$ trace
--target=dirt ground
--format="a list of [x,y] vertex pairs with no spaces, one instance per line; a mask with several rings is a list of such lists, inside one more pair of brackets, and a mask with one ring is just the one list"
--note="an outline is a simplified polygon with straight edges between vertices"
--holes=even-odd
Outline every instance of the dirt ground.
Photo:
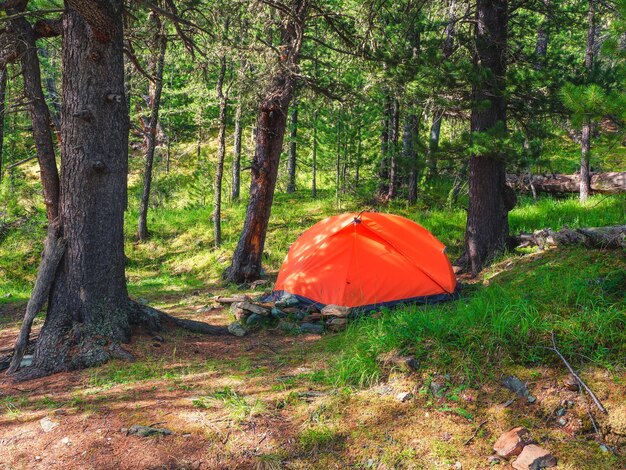
[[[505,460],[496,465],[488,460],[496,437],[514,426],[527,426],[533,438],[559,458],[559,469],[626,469],[626,386],[606,370],[588,369],[583,374],[610,412],[607,417],[590,408],[606,433],[606,441],[617,455],[602,450],[595,436],[582,396],[563,387],[564,369],[516,368],[506,371],[526,381],[537,400],[533,405],[521,397],[511,402],[514,395],[495,381],[465,387],[463,377],[444,377],[431,370],[413,374],[393,373],[382,383],[369,389],[334,388],[323,384],[316,372],[328,367],[330,354],[319,347],[321,335],[289,335],[277,329],[264,329],[245,337],[196,335],[173,329],[164,333],[162,342],[138,331],[128,348],[138,359],[135,363],[112,362],[96,369],[64,373],[19,384],[0,374],[0,469],[173,469],[322,468],[463,468],[513,468]],[[219,309],[198,313],[201,303],[179,307],[160,299],[167,312],[225,326],[230,320],[227,310]],[[170,429],[172,435],[141,437],[127,434],[134,423]],[[0,330],[0,351],[11,347],[17,332],[16,322]],[[557,414],[564,399],[571,401],[561,423]],[[402,403],[396,395],[409,391],[413,397]],[[44,432],[41,422],[52,422],[53,429]],[[442,393],[433,392],[437,380],[443,384]]]

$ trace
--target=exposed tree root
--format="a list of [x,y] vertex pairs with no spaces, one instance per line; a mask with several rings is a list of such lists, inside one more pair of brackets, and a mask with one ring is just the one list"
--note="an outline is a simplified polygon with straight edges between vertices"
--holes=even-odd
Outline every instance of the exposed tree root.
[[156,332],[162,330],[164,323],[171,323],[176,326],[195,333],[214,335],[224,335],[229,333],[226,327],[212,325],[202,322],[178,318],[151,307],[133,302],[136,316],[133,322],[146,326],[148,330]]

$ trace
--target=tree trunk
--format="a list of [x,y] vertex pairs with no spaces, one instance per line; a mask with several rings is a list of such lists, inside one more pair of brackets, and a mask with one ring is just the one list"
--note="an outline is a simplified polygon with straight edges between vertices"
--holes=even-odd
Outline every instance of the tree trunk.
[[261,264],[267,228],[270,216],[284,136],[289,105],[294,92],[295,84],[294,72],[298,67],[306,14],[309,4],[309,0],[290,0],[289,5],[290,13],[281,24],[283,57],[266,90],[258,111],[256,149],[251,168],[250,200],[248,206],[243,230],[233,257],[232,265],[224,272],[226,281],[239,283],[258,279],[261,273]]
[[[506,188],[504,155],[497,154],[472,155],[469,166],[469,205],[465,238],[465,252],[459,263],[464,267],[471,269],[472,274],[476,274],[499,253],[505,249],[508,236],[508,213],[515,203]],[[507,0],[478,0],[476,7],[476,53],[474,59],[476,66],[489,70],[488,74],[482,74],[484,78],[473,86],[473,105],[471,115],[471,129],[474,133],[487,131],[501,126],[503,133],[506,128],[505,78],[508,11]],[[488,108],[483,105],[484,101],[490,102]]]
[[226,112],[227,114],[227,98],[224,93],[224,82],[226,71],[226,58],[223,54],[220,58],[220,68],[217,85],[217,94],[219,101],[219,121],[217,162],[217,166],[214,185],[214,209],[213,214],[214,236],[214,245],[217,249],[221,244],[221,207],[222,185],[225,154]]
[[390,149],[389,154],[389,186],[388,195],[389,199],[395,198],[397,194],[398,178],[398,156],[399,134],[399,122],[400,106],[397,97],[393,99],[392,114],[389,145]]
[[336,144],[335,167],[335,179],[336,199],[338,202],[339,198],[340,185],[340,181],[341,159],[340,161],[341,153],[341,131],[342,123],[341,119],[342,117],[341,110],[338,110],[337,118],[336,133]]
[[157,129],[163,83],[163,77],[166,47],[167,45],[167,36],[164,30],[164,26],[155,14],[154,16],[155,38],[155,44],[158,45],[158,54],[155,63],[152,68],[154,75],[154,83],[151,83],[150,103],[151,111],[150,119],[147,131],[147,143],[142,196],[139,211],[137,239],[141,241],[147,240],[148,236],[147,217],[149,206],[152,177],[152,172],[154,157],[157,141]]
[[419,165],[417,148],[419,127],[419,117],[414,113],[407,115],[403,129],[403,156],[405,161],[409,168],[408,195],[408,202],[413,205],[417,200],[417,190],[419,174]]
[[290,119],[290,142],[288,162],[288,178],[287,193],[294,193],[296,188],[296,171],[297,149],[297,137],[298,115],[298,106],[294,99],[294,102]]
[[233,159],[232,170],[231,199],[233,201],[237,201],[240,196],[240,184],[241,162],[242,125],[241,119],[242,117],[242,103],[240,98],[238,102],[235,114],[234,131]]
[[355,170],[354,181],[355,189],[359,188],[360,176],[360,170],[362,155],[362,143],[361,138],[362,140],[361,130],[362,126],[359,124],[357,127],[357,145],[355,163]]
[[[438,151],[443,113],[442,111],[436,109],[433,113],[433,121],[430,129],[427,168],[428,168],[428,178],[436,177],[438,173],[437,151]],[[443,60],[448,60],[454,51],[454,42],[456,22],[456,0],[450,0],[448,7],[448,21],[444,32],[445,37],[442,49]]]
[[11,21],[11,27],[15,29],[22,43],[21,60],[25,96],[28,102],[32,121],[33,135],[38,159],[46,209],[47,217],[50,222],[56,220],[59,215],[59,173],[57,168],[50,126],[51,120],[49,110],[42,89],[40,66],[37,52],[35,32],[25,17]]
[[[592,122],[590,117],[585,117],[583,121],[581,143],[581,157],[580,180],[580,201],[586,201],[591,193],[590,161],[591,153],[591,142]],[[588,77],[590,77],[592,72],[594,60],[594,48],[596,27],[595,24],[595,0],[589,0],[588,13],[588,28],[586,41],[585,62]]]
[[[54,127],[58,142],[60,143],[60,131],[61,119],[60,115],[61,113],[58,93],[55,81],[54,76],[48,75],[44,77],[44,85],[52,106],[50,112],[51,121]],[[40,47],[38,50],[40,55],[45,58],[49,58],[48,50],[44,47]]]
[[385,90],[384,97],[383,116],[381,126],[381,157],[378,176],[379,178],[379,192],[382,196],[388,194],[389,188],[389,155],[391,144],[390,132],[392,120],[392,102],[388,92]]
[[314,114],[312,145],[312,191],[311,195],[314,200],[317,196],[317,131],[318,111],[316,110]]
[[50,293],[47,316],[37,341],[31,372],[47,373],[99,364],[118,353],[120,342],[127,342],[131,335],[128,294],[126,289],[123,227],[128,167],[128,113],[124,92],[122,0],[91,2],[71,1],[63,19],[63,92],[60,224],[67,246]]
[[5,114],[6,93],[7,83],[7,70],[5,66],[0,72],[0,182],[2,181],[3,173],[3,162],[4,136]]
[[[546,11],[546,13],[539,26],[537,33],[537,37],[536,41],[535,52],[537,56],[537,61],[535,67],[536,71],[542,69],[547,55],[549,36],[547,27],[548,25],[549,17]],[[542,2],[547,11],[550,8],[550,0],[543,0]]]
[[[532,175],[532,182],[534,187],[537,192],[555,193],[574,193],[580,191],[580,174],[553,174],[548,176],[540,175]],[[596,193],[609,194],[617,194],[626,193],[626,172],[607,172],[603,173],[591,173],[591,190]],[[526,175],[507,175],[507,184],[514,189],[522,191],[532,191],[529,180]]]

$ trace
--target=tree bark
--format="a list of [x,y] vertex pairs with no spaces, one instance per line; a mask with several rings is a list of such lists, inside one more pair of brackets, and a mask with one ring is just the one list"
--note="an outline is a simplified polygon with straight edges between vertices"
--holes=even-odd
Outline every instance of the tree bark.
[[390,132],[392,120],[392,102],[387,90],[385,90],[383,100],[383,116],[381,124],[381,157],[378,174],[379,180],[379,193],[382,195],[387,195],[389,191],[389,156],[391,144],[391,137]]
[[312,191],[311,195],[314,200],[317,196],[317,131],[318,113],[317,109],[314,113],[313,125],[312,148]]
[[[493,153],[471,157],[469,167],[469,205],[465,239],[465,252],[459,261],[460,265],[475,275],[498,254],[505,249],[509,231],[508,212],[514,205],[514,200],[511,196],[512,190],[506,190],[504,155]],[[476,50],[474,61],[477,67],[487,69],[483,79],[473,86],[473,105],[471,115],[471,130],[475,133],[496,129],[499,125],[503,132],[506,128],[506,117],[505,86],[508,9],[507,0],[478,0],[476,6],[476,24],[475,28]]]
[[290,142],[288,162],[288,178],[287,193],[294,193],[296,188],[296,176],[297,154],[297,138],[298,116],[298,108],[297,104],[294,100],[290,118]]
[[241,118],[242,120],[242,103],[240,98],[237,105],[235,114],[234,131],[233,159],[232,170],[231,199],[233,201],[237,201],[240,196],[240,184],[241,162],[242,125]]
[[150,196],[152,180],[152,172],[157,139],[158,122],[163,84],[163,78],[166,48],[167,46],[167,36],[161,20],[154,14],[155,42],[158,48],[158,54],[155,62],[152,68],[154,75],[154,82],[150,84],[151,89],[150,104],[151,111],[149,123],[147,130],[147,143],[144,173],[143,189],[139,212],[137,237],[139,241],[144,241],[148,239],[147,215],[149,208]]
[[227,281],[240,283],[258,279],[261,273],[261,264],[267,228],[270,216],[280,157],[284,138],[288,108],[294,92],[296,78],[293,73],[297,70],[309,0],[291,0],[288,5],[290,11],[281,24],[281,61],[266,90],[258,111],[256,148],[251,170],[250,200],[248,206],[243,230],[233,257],[232,265],[225,271],[224,276]]
[[362,142],[361,125],[357,125],[357,145],[355,161],[355,166],[354,183],[355,189],[358,189],[360,181],[360,171],[362,155]]
[[400,105],[397,97],[393,99],[389,148],[390,146],[389,157],[389,183],[388,198],[391,199],[395,198],[397,194],[398,180],[398,158],[399,136],[399,123]]
[[[547,13],[546,13],[539,26],[537,33],[537,37],[536,41],[535,52],[537,56],[537,61],[535,65],[535,70],[542,70],[547,54],[549,38],[548,28],[549,17]],[[550,9],[550,0],[542,0],[543,5],[546,9]]]
[[[116,355],[121,342],[128,342],[131,333],[128,296],[126,288],[123,223],[126,197],[129,118],[124,93],[123,35],[123,2],[118,0],[92,2],[73,2],[63,16],[63,86],[62,141],[60,217],[60,227],[67,246],[49,296],[47,317],[38,338],[30,374],[44,374],[99,364]],[[91,16],[92,8],[106,16]],[[77,3],[85,17],[72,7]]]
[[418,132],[419,128],[419,117],[413,112],[407,116],[403,130],[403,157],[409,168],[408,193],[407,199],[410,204],[414,204],[417,200],[417,194],[418,180],[420,171],[418,158],[417,145],[419,136]]
[[50,113],[42,89],[40,65],[37,53],[36,38],[35,32],[26,18],[22,17],[11,21],[9,27],[16,32],[20,39],[21,47],[20,54],[24,86],[24,93],[29,105],[32,122],[34,140],[38,159],[48,221],[53,222],[59,215],[59,173],[57,168],[50,126],[51,122]]
[[221,228],[221,204],[223,175],[225,156],[225,145],[227,102],[227,97],[224,92],[224,83],[226,71],[226,58],[223,54],[220,58],[220,68],[217,85],[217,94],[219,101],[219,120],[217,164],[214,186],[214,209],[213,214],[214,236],[214,245],[217,249],[222,243]]
[[7,70],[5,66],[0,72],[0,182],[2,181],[3,173],[4,139],[5,109],[6,98],[7,78]]
[[[590,117],[586,116],[583,120],[581,142],[581,157],[580,180],[580,201],[586,201],[591,193],[590,161],[591,155],[591,142],[592,122]],[[589,0],[588,13],[588,28],[586,41],[585,62],[588,77],[590,77],[592,72],[594,59],[594,48],[596,27],[595,24],[595,4],[596,0]]]

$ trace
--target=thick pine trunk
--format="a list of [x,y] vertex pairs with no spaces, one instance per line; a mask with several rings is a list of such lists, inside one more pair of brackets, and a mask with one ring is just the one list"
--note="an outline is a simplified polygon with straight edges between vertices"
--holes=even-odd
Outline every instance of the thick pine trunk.
[[266,234],[270,216],[284,136],[289,105],[295,90],[295,80],[294,73],[297,69],[302,43],[306,14],[309,4],[308,0],[290,0],[289,5],[290,14],[283,21],[281,44],[284,58],[271,79],[258,111],[256,149],[251,168],[250,198],[243,229],[231,265],[224,273],[225,279],[230,282],[244,282],[258,279],[261,274],[261,265]]
[[5,66],[0,72],[0,183],[2,180],[3,175],[4,135],[5,113],[6,92],[7,84],[7,70]]
[[[460,261],[463,267],[470,269],[473,274],[477,273],[499,253],[505,250],[508,236],[508,213],[514,204],[506,185],[504,155],[495,153],[474,156],[470,158],[469,171],[469,205],[465,238],[465,252]],[[474,85],[473,94],[474,103],[471,115],[471,132],[484,132],[500,126],[503,131],[506,127],[506,105],[504,96],[505,88],[508,7],[506,0],[478,0],[476,7],[476,48],[475,65],[490,71],[480,82]],[[488,108],[483,105],[484,101],[489,102]]]
[[144,172],[143,189],[139,212],[137,239],[144,242],[149,236],[147,224],[147,216],[149,207],[152,179],[152,172],[155,152],[157,141],[158,122],[163,84],[163,78],[167,37],[161,23],[155,15],[154,17],[156,40],[155,42],[158,46],[158,54],[154,66],[152,67],[154,75],[154,83],[151,83],[150,103],[151,111],[149,123],[147,130],[147,143]]
[[384,95],[383,115],[381,125],[381,157],[378,174],[379,181],[379,185],[378,189],[380,194],[384,195],[388,194],[389,188],[389,156],[391,144],[390,145],[391,139],[390,133],[392,118],[392,102],[388,92],[385,90]]
[[288,161],[288,178],[287,193],[294,193],[296,188],[296,176],[297,154],[297,138],[298,116],[298,108],[297,103],[294,102],[290,118],[290,143]]
[[[589,117],[585,117],[583,123],[581,141],[581,157],[580,180],[580,201],[586,201],[591,193],[590,159],[591,155],[591,140],[592,122]],[[588,28],[586,41],[585,62],[585,66],[588,76],[590,76],[593,68],[594,56],[594,48],[596,28],[595,23],[595,0],[589,0],[588,13]]]
[[122,0],[97,3],[71,2],[91,13],[91,8],[100,8],[106,15],[103,28],[96,18],[88,25],[85,18],[70,7],[63,18],[63,93],[60,222],[63,237],[67,240],[67,248],[50,293],[47,316],[37,342],[32,369],[45,373],[98,364],[105,361],[117,351],[119,342],[127,342],[130,337],[129,301],[126,288],[123,224],[126,199],[128,136],[129,123],[124,90]]
[[217,93],[219,101],[219,117],[218,146],[218,151],[217,155],[218,159],[214,184],[214,209],[213,214],[214,236],[214,245],[217,249],[222,243],[221,226],[221,204],[223,175],[225,156],[226,115],[227,111],[227,98],[224,93],[224,82],[226,71],[226,60],[225,56],[221,56],[220,61],[220,69],[217,86]]
[[242,127],[242,104],[241,99],[238,102],[235,113],[234,124],[233,162],[232,164],[231,199],[233,201],[237,201],[240,196],[240,184],[241,162]]

